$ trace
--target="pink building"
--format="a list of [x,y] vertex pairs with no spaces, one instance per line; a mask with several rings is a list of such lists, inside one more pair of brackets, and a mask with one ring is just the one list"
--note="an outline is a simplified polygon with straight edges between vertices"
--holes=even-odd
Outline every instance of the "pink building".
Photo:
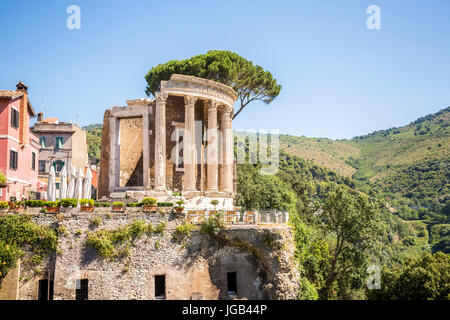
[[9,200],[10,196],[13,196],[20,200],[28,197],[30,191],[37,192],[38,182],[38,169],[39,143],[39,137],[30,131],[30,118],[36,116],[32,106],[28,98],[27,87],[24,83],[20,82],[16,85],[17,90],[0,90],[0,171],[7,179],[7,188],[0,188],[0,201]]

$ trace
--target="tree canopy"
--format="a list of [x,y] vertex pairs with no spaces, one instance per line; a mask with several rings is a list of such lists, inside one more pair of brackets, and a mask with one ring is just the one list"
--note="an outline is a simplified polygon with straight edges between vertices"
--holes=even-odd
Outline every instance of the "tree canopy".
[[256,65],[233,52],[220,50],[213,50],[203,54],[199,55],[183,60],[172,60],[154,67],[148,72],[145,78],[147,82],[146,95],[154,95],[159,90],[161,80],[169,80],[172,74],[181,74],[204,78],[216,81],[232,87],[237,92],[240,106],[234,114],[233,119],[252,101],[261,101],[267,104],[271,102],[279,95],[281,88],[270,72],[265,70],[260,66]]

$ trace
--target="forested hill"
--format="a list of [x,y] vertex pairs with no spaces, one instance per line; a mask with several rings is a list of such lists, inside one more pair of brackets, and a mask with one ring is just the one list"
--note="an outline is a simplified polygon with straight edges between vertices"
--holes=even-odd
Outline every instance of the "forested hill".
[[377,131],[367,135],[356,137],[350,140],[332,140],[324,138],[311,138],[282,135],[280,139],[280,145],[282,149],[291,154],[307,159],[355,180],[359,189],[368,193],[386,197],[389,201],[392,211],[397,212],[405,219],[416,219],[433,220],[448,223],[450,212],[449,182],[450,176],[450,106],[436,113],[422,117],[406,126]]

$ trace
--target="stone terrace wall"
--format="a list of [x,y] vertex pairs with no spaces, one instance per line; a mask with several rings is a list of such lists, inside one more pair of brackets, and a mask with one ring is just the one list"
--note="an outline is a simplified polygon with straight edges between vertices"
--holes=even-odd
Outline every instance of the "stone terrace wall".
[[[66,227],[66,233],[59,236],[59,253],[54,257],[48,257],[41,267],[43,270],[48,269],[54,277],[54,299],[75,299],[75,279],[89,279],[89,299],[154,299],[154,275],[166,275],[166,299],[297,299],[299,274],[293,259],[294,248],[292,231],[287,225],[267,226],[234,226],[224,229],[227,241],[220,241],[195,231],[188,237],[181,241],[172,239],[176,228],[185,221],[184,216],[175,214],[145,213],[140,212],[126,213],[99,212],[93,213],[68,212],[57,215],[43,214],[34,214],[33,219],[40,224]],[[99,258],[96,249],[86,246],[87,233],[102,229],[116,229],[132,223],[136,219],[143,220],[155,226],[162,222],[167,223],[164,235],[155,234],[142,236],[134,240],[128,256],[113,261]],[[30,276],[34,272],[22,267],[20,271],[19,299],[37,299],[37,280],[46,278],[45,274]],[[237,280],[238,292],[237,296],[229,295],[227,289],[227,272],[237,272]],[[101,217],[101,224],[97,227],[90,222],[97,217]]]

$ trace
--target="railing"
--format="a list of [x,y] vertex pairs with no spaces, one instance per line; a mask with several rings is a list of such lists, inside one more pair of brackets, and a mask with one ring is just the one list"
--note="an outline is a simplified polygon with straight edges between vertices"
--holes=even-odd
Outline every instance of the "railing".
[[[289,222],[289,213],[285,211],[246,211],[242,212],[238,211],[219,211],[220,215],[222,220],[225,224],[237,224],[235,225],[244,224],[281,224]],[[211,216],[215,215],[218,211],[212,210],[188,210],[187,215],[187,222],[194,224],[200,224]]]

